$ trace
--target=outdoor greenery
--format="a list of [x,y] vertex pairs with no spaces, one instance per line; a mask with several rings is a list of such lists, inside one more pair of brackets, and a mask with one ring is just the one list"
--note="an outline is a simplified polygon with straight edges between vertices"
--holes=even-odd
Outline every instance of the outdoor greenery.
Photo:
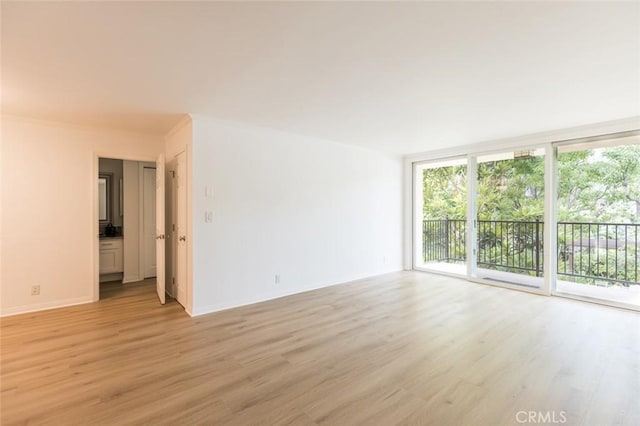
[[[534,231],[536,221],[542,221],[544,212],[544,157],[524,154],[517,158],[478,163],[477,187],[478,197],[477,202],[479,226],[478,243],[481,257],[495,269],[537,275],[534,269],[538,251],[542,250],[541,231],[538,237]],[[640,146],[631,145],[563,153],[558,155],[558,195],[557,212],[558,222],[640,224]],[[558,271],[590,278],[572,278],[579,282],[598,283],[637,282],[639,277],[636,238],[640,239],[638,226],[598,226],[569,228],[573,232],[559,231]],[[423,220],[460,220],[466,218],[466,166],[451,166],[424,170],[423,178],[424,190]],[[596,248],[597,240],[611,240],[609,246]],[[424,236],[433,239],[443,236],[435,235]],[[425,246],[425,260],[430,260]],[[448,251],[461,249],[453,247]]]

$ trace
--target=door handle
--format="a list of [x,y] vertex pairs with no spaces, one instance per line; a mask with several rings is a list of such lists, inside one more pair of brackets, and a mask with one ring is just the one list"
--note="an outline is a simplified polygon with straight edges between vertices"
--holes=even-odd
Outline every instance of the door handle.
[[180,236],[179,239],[179,241],[186,241],[186,236]]
[[162,240],[166,237],[165,236],[164,234],[159,234],[161,235],[156,236],[157,241],[158,239]]

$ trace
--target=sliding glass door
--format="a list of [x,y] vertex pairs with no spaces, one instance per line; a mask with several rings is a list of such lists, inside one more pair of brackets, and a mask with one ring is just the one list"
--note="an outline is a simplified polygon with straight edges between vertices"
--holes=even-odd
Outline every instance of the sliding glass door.
[[640,130],[535,146],[530,149],[474,154],[459,158],[413,164],[414,269],[457,275],[487,283],[541,293],[601,301],[618,306],[640,308]]
[[588,143],[558,145],[557,254],[557,270],[556,293],[602,300],[639,307],[640,303],[640,147],[640,135],[598,140]]
[[474,224],[476,235],[475,278],[542,289],[544,271],[543,264],[544,218],[544,197],[545,179],[544,148],[497,153],[477,157],[476,206],[477,217]]
[[466,275],[466,233],[467,191],[467,173],[466,158],[418,164],[414,165],[414,209],[415,228],[414,268],[460,275]]

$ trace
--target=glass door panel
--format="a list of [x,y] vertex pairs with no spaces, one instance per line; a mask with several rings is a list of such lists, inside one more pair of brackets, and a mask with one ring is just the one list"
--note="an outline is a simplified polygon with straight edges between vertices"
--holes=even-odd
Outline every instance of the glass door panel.
[[556,288],[557,292],[611,301],[640,307],[640,144],[640,136],[634,135],[629,137],[558,147],[557,258],[557,273]]
[[543,286],[544,196],[544,148],[486,155],[477,157],[477,184],[476,207],[477,213],[476,230],[477,240],[476,263],[476,277],[493,281],[539,288]]
[[414,198],[415,202],[414,207],[415,229],[414,265],[418,269],[462,275],[466,275],[466,249],[467,173],[466,158],[452,160],[418,164],[414,168],[414,185],[415,191]]

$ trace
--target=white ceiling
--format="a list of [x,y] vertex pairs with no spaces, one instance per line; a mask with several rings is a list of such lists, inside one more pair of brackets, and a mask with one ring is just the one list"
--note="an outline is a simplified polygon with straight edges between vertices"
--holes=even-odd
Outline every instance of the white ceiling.
[[185,113],[204,114],[397,153],[408,153],[640,115],[640,3],[541,2],[533,3],[361,3],[287,3],[87,2],[39,3],[2,1],[2,108],[5,113],[163,134]]

